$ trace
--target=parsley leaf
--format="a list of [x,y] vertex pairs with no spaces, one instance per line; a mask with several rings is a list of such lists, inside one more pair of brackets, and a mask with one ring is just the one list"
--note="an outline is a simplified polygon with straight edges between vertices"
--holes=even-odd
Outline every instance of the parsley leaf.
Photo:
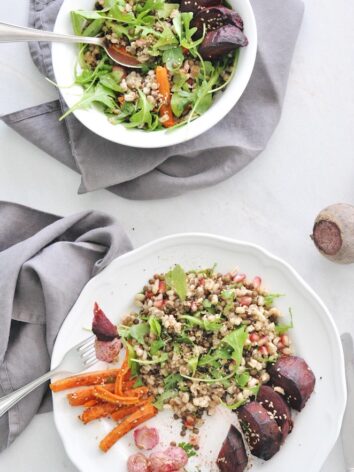
[[176,265],[173,270],[169,271],[166,275],[166,282],[169,287],[176,291],[177,294],[183,302],[186,298],[187,292],[187,288],[186,273],[180,265]]
[[189,458],[190,458],[197,455],[197,453],[192,444],[184,442],[180,442],[178,445],[178,447],[182,448],[186,453],[188,457]]
[[248,334],[245,330],[245,326],[243,326],[233,331],[227,335],[222,339],[222,342],[228,344],[233,350],[231,357],[239,364],[241,362],[243,350],[243,347],[248,336]]

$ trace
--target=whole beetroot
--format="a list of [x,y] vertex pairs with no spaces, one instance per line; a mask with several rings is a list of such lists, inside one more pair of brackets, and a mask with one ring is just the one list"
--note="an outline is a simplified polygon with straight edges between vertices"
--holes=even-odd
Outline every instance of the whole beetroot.
[[338,203],[329,206],[322,210],[317,217],[314,224],[312,238],[317,248],[325,257],[334,262],[345,264],[354,263],[354,206],[346,203]]

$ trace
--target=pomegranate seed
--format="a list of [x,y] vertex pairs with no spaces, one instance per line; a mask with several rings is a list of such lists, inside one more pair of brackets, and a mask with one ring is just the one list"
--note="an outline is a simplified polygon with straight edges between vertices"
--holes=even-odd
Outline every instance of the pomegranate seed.
[[202,286],[206,285],[205,284],[205,279],[203,278],[202,277],[199,281],[199,285]]
[[246,275],[247,274],[238,273],[240,274],[237,274],[234,278],[234,282],[238,283],[243,281],[244,279],[245,281]]
[[145,292],[145,297],[149,299],[151,299],[153,296],[154,295],[152,291],[150,290],[149,290]]
[[240,305],[247,306],[249,306],[252,302],[252,298],[248,296],[245,296],[241,297],[239,301],[240,303]]
[[195,418],[192,416],[187,416],[184,421],[184,426],[188,428],[190,428],[194,427],[195,423]]
[[280,351],[282,348],[283,350],[284,346],[282,342],[278,342],[277,347]]
[[253,285],[254,289],[258,289],[261,285],[262,281],[261,277],[257,276],[255,277],[254,277],[253,281]]
[[154,306],[157,308],[162,308],[164,306],[165,302],[164,300],[157,300],[154,302]]
[[268,355],[268,351],[267,347],[263,345],[264,346],[259,347],[258,351],[259,351],[261,355]]
[[166,285],[165,281],[160,281],[159,284],[159,292],[161,293],[165,293],[166,291]]
[[250,341],[253,342],[257,342],[259,339],[259,335],[256,333],[251,333],[249,336]]
[[267,336],[263,336],[258,343],[259,346],[263,346],[264,345],[268,342],[268,338]]

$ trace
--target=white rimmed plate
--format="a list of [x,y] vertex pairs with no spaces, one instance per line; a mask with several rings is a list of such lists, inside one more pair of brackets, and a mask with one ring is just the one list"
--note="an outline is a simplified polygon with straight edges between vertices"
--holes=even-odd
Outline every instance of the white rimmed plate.
[[[87,284],[62,326],[53,351],[52,366],[56,365],[66,351],[89,334],[82,328],[91,326],[93,302],[97,300],[112,321],[117,322],[128,312],[134,309],[132,303],[134,296],[154,273],[166,271],[177,262],[187,269],[207,267],[217,263],[218,270],[225,272],[237,267],[250,276],[261,275],[266,289],[287,295],[277,301],[277,306],[285,312],[292,307],[295,326],[291,333],[296,353],[305,359],[314,371],[317,379],[315,391],[303,411],[295,417],[294,429],[277,455],[267,462],[253,460],[253,472],[318,472],[338,437],[346,401],[346,389],[342,348],[337,330],[330,314],[318,296],[288,264],[259,247],[253,244],[205,234],[181,234],[156,240],[113,261],[106,269]],[[104,419],[84,426],[77,418],[81,408],[71,408],[66,401],[66,392],[53,394],[55,422],[69,457],[80,471],[112,470],[125,471],[127,458],[136,451],[131,433],[117,443],[106,455],[98,449],[99,440],[115,425],[110,419]],[[201,472],[212,472],[219,449],[234,415],[223,408],[214,417],[208,418],[201,430],[200,437],[201,450],[198,459],[191,460],[187,468],[188,472],[196,471],[199,465]],[[164,446],[173,440],[178,442],[184,440],[179,435],[181,423],[172,421],[169,413],[165,412],[147,423],[158,427]],[[102,363],[96,365],[93,370],[105,367]]]
[[[106,116],[95,107],[85,110],[79,109],[74,112],[75,116],[89,129],[95,133],[111,141],[129,146],[141,148],[156,148],[174,145],[191,139],[201,134],[213,126],[219,121],[230,111],[240,98],[248,83],[253,69],[257,50],[257,33],[256,24],[252,8],[249,0],[229,0],[230,4],[243,17],[245,33],[249,40],[249,46],[241,48],[236,73],[223,93],[220,93],[209,110],[200,117],[187,125],[172,131],[161,130],[154,132],[146,132],[135,129],[128,129],[121,125],[114,125],[109,122]],[[81,87],[77,85],[69,88],[64,88],[74,83],[74,71],[78,57],[78,48],[76,44],[53,43],[52,48],[52,56],[53,68],[57,84],[62,87],[61,94],[69,107],[73,106],[80,98],[83,92]],[[55,33],[73,34],[70,18],[70,11],[75,10],[93,10],[95,0],[64,0],[57,17],[54,29]]]

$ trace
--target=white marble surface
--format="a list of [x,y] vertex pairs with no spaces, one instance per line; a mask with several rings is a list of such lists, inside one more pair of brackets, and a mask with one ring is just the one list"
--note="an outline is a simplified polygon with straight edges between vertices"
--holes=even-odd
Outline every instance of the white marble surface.
[[[354,166],[352,141],[354,117],[354,2],[340,0],[306,0],[306,12],[291,71],[288,89],[281,121],[265,152],[249,166],[230,180],[211,188],[164,201],[138,202],[123,200],[106,191],[77,196],[79,176],[30,144],[0,122],[0,199],[15,201],[60,214],[68,214],[79,210],[93,208],[111,213],[121,220],[136,247],[159,236],[184,231],[212,232],[258,243],[291,263],[319,294],[332,312],[340,332],[349,331],[354,335],[353,291],[354,266],[337,266],[323,259],[315,250],[309,237],[314,218],[322,207],[335,202],[354,202]],[[66,455],[54,427],[52,414],[44,414],[36,417],[20,438],[6,451],[0,455],[0,470],[6,470],[46,472],[49,468],[58,472],[75,470]],[[26,44],[0,45],[0,114],[10,112],[55,98],[55,92],[32,65]],[[0,21],[26,24],[28,0],[13,0],[1,6]],[[340,444],[336,445],[321,472],[341,472],[345,470]]]

